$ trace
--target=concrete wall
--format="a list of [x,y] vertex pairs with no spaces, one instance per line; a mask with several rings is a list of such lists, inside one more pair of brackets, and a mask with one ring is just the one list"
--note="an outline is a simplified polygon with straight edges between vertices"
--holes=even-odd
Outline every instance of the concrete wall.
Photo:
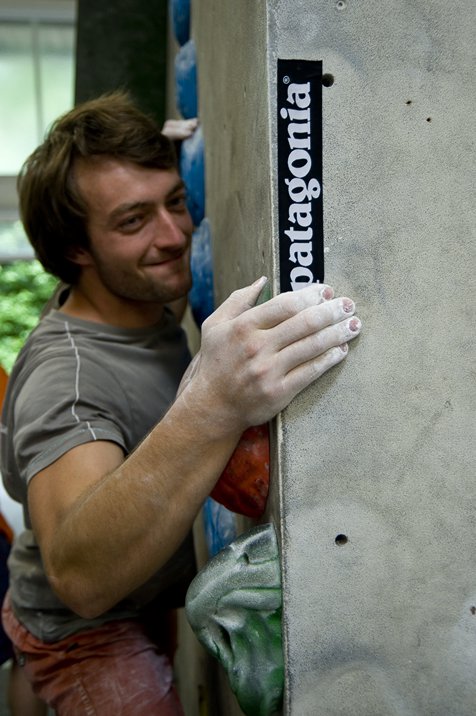
[[272,208],[270,120],[268,98],[267,23],[266,3],[247,0],[237,2],[214,2],[210,0],[195,0],[193,17],[198,66],[200,115],[204,130],[206,149],[207,214],[212,222],[214,245],[215,285],[217,305],[233,290],[262,275],[273,276]]
[[270,518],[278,524],[282,540],[287,678],[286,713],[301,716],[320,714],[470,716],[476,712],[476,594],[474,526],[473,341],[474,253],[472,189],[474,185],[474,49],[474,3],[462,0],[455,6],[442,0],[321,0],[195,0],[193,20],[198,56],[200,112],[206,142],[207,212],[213,230],[217,303],[233,289],[267,272],[277,287],[276,58],[319,60],[335,82],[323,90],[324,221],[327,283],[356,300],[365,329],[345,363],[297,398],[277,423]]

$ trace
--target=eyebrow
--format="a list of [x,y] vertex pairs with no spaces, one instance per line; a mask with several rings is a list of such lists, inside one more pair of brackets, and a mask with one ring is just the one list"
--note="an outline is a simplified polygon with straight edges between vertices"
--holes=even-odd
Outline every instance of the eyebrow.
[[[125,214],[133,211],[146,209],[153,205],[155,202],[151,200],[146,201],[132,202],[125,202],[114,209],[109,215],[107,219],[108,223],[112,223]],[[186,187],[184,182],[181,178],[170,190],[166,195],[166,199],[169,198],[179,191],[184,190]]]
[[149,201],[143,201],[141,202],[132,202],[124,203],[115,208],[108,216],[108,222],[112,223],[123,215],[136,210],[144,209],[152,205],[153,202]]

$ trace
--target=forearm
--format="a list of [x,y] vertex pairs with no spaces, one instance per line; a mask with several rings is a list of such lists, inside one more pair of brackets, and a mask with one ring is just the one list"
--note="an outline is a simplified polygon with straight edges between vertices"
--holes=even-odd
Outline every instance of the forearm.
[[92,617],[107,610],[148,579],[172,556],[187,534],[199,509],[216,482],[240,437],[241,429],[226,431],[214,430],[210,414],[191,411],[185,400],[178,399],[169,412],[132,455],[83,494],[65,515],[51,541],[46,564],[50,580],[61,599],[83,616]]

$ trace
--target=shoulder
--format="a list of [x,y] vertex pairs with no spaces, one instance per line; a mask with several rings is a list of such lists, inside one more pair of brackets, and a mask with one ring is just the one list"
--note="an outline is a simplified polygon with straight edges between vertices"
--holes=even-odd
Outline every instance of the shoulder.
[[30,335],[15,364],[9,381],[8,392],[14,393],[17,400],[20,393],[34,391],[50,396],[76,386],[78,379],[88,376],[85,387],[95,383],[108,386],[116,382],[114,376],[103,359],[100,346],[87,338],[87,332],[79,329],[73,323],[57,314],[47,316]]

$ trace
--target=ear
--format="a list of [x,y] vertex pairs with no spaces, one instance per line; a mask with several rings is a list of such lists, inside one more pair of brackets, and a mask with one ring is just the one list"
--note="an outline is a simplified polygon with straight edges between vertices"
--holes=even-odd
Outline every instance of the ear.
[[71,262],[76,264],[80,266],[87,266],[93,264],[93,259],[91,255],[88,250],[81,247],[73,247],[68,253],[67,257]]

